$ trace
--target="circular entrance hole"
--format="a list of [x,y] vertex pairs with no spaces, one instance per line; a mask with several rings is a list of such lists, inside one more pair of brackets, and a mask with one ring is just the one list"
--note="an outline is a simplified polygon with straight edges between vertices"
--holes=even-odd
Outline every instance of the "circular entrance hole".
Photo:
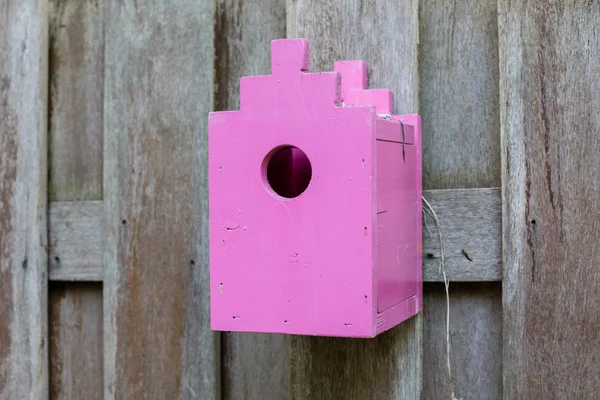
[[263,164],[263,178],[265,181],[265,185],[278,195],[285,198],[295,198],[304,192],[308,187],[312,177],[312,167],[310,161],[304,152],[300,149],[294,146],[282,146],[274,149],[265,157]]

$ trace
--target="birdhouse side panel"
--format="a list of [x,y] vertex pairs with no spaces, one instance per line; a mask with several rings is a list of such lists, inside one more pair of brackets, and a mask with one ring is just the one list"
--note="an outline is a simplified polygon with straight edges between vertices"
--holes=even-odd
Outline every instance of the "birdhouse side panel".
[[416,158],[414,146],[401,143],[377,140],[377,161],[378,165],[377,184],[378,203],[377,224],[378,229],[376,274],[378,285],[378,313],[408,298],[417,294],[417,254],[418,239],[416,235],[417,216],[415,211],[417,206],[417,191],[415,179]]
[[[400,201],[404,206],[403,215],[407,216],[406,221],[415,221],[413,230],[408,229],[408,225],[403,224],[398,227],[407,228],[400,231],[402,235],[411,235],[415,241],[414,252],[408,251],[404,253],[405,259],[400,265],[410,266],[414,264],[414,268],[404,269],[405,272],[412,270],[414,277],[408,281],[414,281],[416,285],[416,294],[401,301],[380,311],[377,315],[377,335],[412,317],[422,310],[422,208],[421,204],[422,190],[422,144],[421,118],[418,114],[394,115],[394,120],[401,121],[405,127],[412,127],[414,133],[412,146],[404,148],[404,155],[408,154],[406,150],[414,150],[414,160],[409,164],[415,167],[402,177],[406,183],[413,180],[415,193],[414,202],[408,201]],[[382,201],[378,201],[378,205],[395,204],[379,196],[377,197]],[[378,280],[381,273],[378,262],[376,274]],[[399,239],[394,242],[407,243],[411,240]],[[397,156],[388,158],[391,160],[405,159]],[[382,195],[381,188],[378,188],[378,195]],[[390,129],[387,134],[395,134]],[[408,248],[414,248],[411,244]],[[384,153],[377,153],[381,156]],[[387,264],[388,267],[394,264]]]

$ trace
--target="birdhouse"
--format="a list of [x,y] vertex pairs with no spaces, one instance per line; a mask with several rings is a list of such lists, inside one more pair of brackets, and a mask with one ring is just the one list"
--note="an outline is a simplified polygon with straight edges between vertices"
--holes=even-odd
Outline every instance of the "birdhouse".
[[363,61],[335,62],[333,72],[309,73],[309,42],[301,38],[271,42],[271,75],[243,77],[240,83],[240,110],[209,113],[209,193],[211,326],[213,330],[349,337],[374,337],[418,313],[422,306],[421,120],[418,114],[393,115],[392,92],[382,89],[366,90],[367,68]]

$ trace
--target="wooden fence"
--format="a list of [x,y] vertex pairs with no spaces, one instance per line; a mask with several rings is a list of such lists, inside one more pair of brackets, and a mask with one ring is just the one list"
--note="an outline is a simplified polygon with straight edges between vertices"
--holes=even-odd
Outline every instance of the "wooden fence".
[[294,0],[0,0],[0,399],[188,398],[214,399],[447,399],[451,393],[446,364],[446,297],[439,270],[439,242],[424,229],[424,313],[372,341],[257,334],[213,333],[209,328],[206,144],[208,111],[238,108],[240,76],[269,73],[270,39],[299,36],[311,41],[312,70],[332,70],[333,60],[364,59],[370,67],[370,86],[392,89],[398,113],[419,112],[423,119],[423,193],[437,211],[444,232],[450,290],[451,362],[455,394],[462,399],[538,399],[595,398],[600,374],[600,274],[600,212],[600,3],[592,1],[500,0],[350,0],[340,1]]

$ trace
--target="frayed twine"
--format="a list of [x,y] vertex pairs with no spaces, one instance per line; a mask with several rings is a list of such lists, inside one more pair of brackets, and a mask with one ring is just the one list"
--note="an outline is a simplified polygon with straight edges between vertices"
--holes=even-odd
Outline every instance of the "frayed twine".
[[440,272],[442,273],[446,294],[446,344],[447,368],[450,390],[450,400],[462,400],[455,396],[452,375],[450,357],[451,350],[450,337],[450,310],[449,287],[449,282],[446,275],[445,260],[445,253],[443,235],[439,220],[435,211],[427,200],[422,196],[424,218],[423,218],[426,228],[431,237],[432,235],[427,222],[426,214],[428,214],[434,221],[437,227],[440,246]]

